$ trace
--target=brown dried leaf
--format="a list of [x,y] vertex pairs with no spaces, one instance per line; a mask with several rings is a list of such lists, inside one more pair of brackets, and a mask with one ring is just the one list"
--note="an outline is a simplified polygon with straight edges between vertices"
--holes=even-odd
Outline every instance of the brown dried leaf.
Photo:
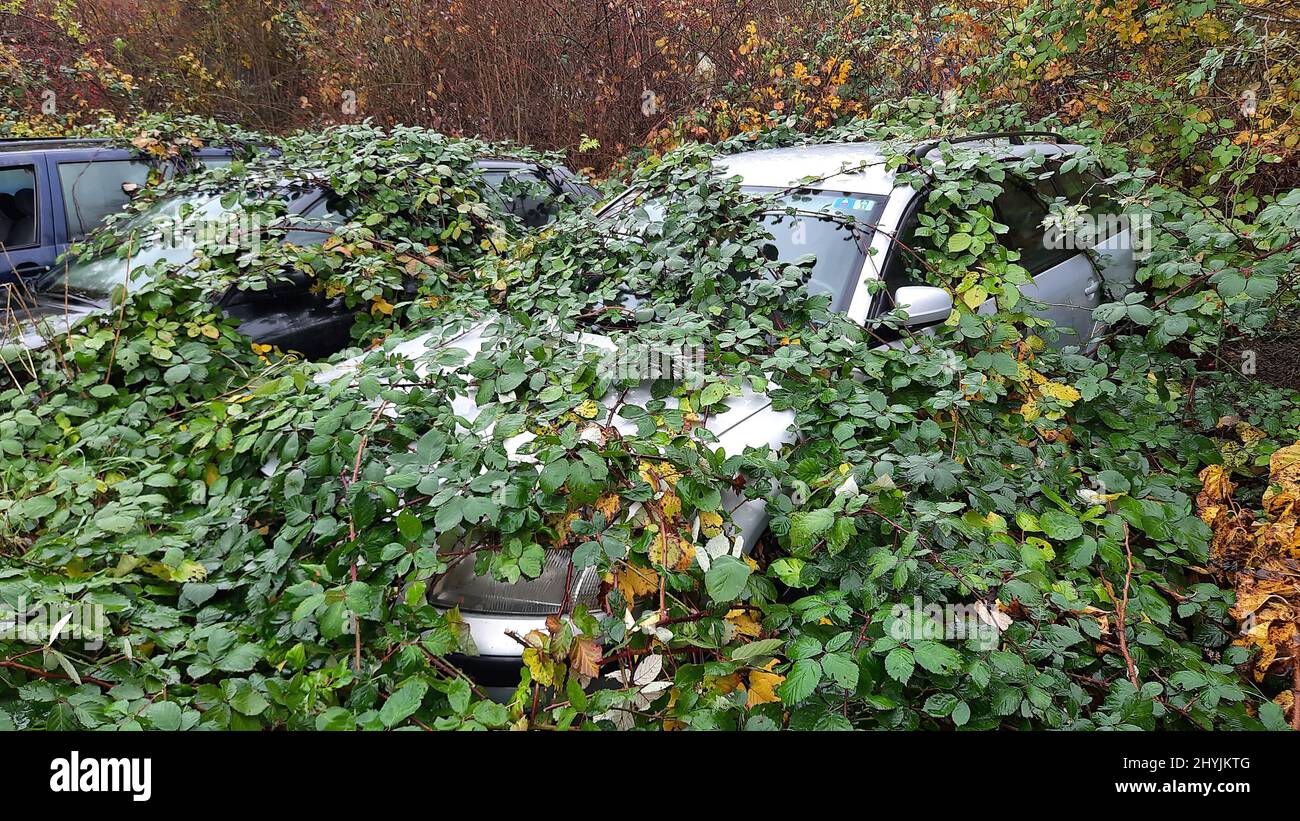
[[576,675],[592,678],[598,677],[600,673],[600,661],[602,657],[602,648],[596,641],[584,638],[579,638],[574,643],[570,658],[571,669]]

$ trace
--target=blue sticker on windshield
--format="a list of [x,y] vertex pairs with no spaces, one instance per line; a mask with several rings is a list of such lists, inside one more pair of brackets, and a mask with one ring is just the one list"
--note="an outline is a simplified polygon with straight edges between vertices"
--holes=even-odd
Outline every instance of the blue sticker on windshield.
[[870,199],[845,196],[836,199],[832,202],[831,207],[842,211],[870,211],[874,209],[875,201]]

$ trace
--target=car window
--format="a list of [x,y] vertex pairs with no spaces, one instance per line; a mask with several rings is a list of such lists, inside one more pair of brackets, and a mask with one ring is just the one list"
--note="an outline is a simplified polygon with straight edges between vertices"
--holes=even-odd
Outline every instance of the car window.
[[106,297],[114,287],[127,282],[129,269],[132,280],[143,278],[154,264],[164,261],[180,265],[190,260],[195,255],[191,234],[195,227],[220,217],[224,211],[217,194],[195,192],[159,201],[114,228],[121,237],[129,238],[132,252],[129,259],[118,255],[116,247],[95,256],[81,256],[69,259],[66,265],[58,265],[37,283],[37,290],[64,289],[94,298]]
[[1107,213],[1116,214],[1120,212],[1119,203],[1115,200],[1113,191],[1094,175],[1081,172],[1077,170],[1056,172],[1053,176],[1058,193],[1072,203],[1084,203],[1092,213]]
[[131,160],[103,160],[88,162],[66,162],[58,164],[58,175],[63,197],[69,241],[78,241],[99,226],[104,217],[121,209],[130,199],[121,186],[128,184],[142,187],[148,182],[149,165],[143,161]]
[[[806,284],[810,294],[830,294],[830,310],[841,312],[847,310],[855,293],[867,248],[886,201],[884,197],[832,190],[804,189],[789,191],[767,187],[745,186],[742,190],[755,196],[779,194],[772,209],[759,217],[772,236],[763,249],[769,260],[791,262],[810,255],[814,261]],[[606,208],[600,217],[627,233],[642,233],[663,222],[664,208],[661,202],[646,198],[643,192],[630,191]],[[796,209],[793,213],[783,212],[782,207]]]
[[805,285],[810,295],[828,294],[831,298],[830,310],[845,311],[852,299],[863,258],[859,237],[841,220],[831,215],[822,216],[802,211],[793,214],[771,213],[763,215],[762,222],[773,238],[762,247],[767,259],[792,262],[809,255],[815,258]]
[[1090,237],[1089,244],[1104,241],[1127,226],[1127,221],[1115,192],[1095,174],[1074,169],[1061,171],[1058,163],[1052,163],[1050,175],[1038,183],[1044,198],[1049,203],[1060,198],[1068,205],[1082,205],[1086,209],[1089,221],[1086,236]]
[[1059,189],[1056,178],[1057,174],[1045,174],[1043,177],[1036,176],[1033,180],[1033,184],[1036,192],[1045,202],[1050,203],[1054,201],[1058,196],[1064,196]]
[[885,291],[892,296],[898,287],[925,284],[924,267],[917,255],[924,253],[923,239],[916,234],[920,224],[914,211],[906,220],[893,239],[884,274]]
[[554,190],[535,170],[528,168],[513,169],[490,169],[482,172],[485,180],[503,209],[517,217],[527,226],[533,228],[541,227],[550,222],[558,211]]
[[1007,232],[999,238],[1004,246],[1020,253],[1019,264],[1032,273],[1038,273],[1062,261],[1065,255],[1059,250],[1048,247],[1043,225],[1048,213],[1046,207],[1029,188],[1016,181],[1010,179],[1004,184],[1002,192],[994,199],[994,207],[998,220],[1008,226]]
[[37,225],[36,174],[34,165],[0,167],[0,242],[5,249],[12,250],[37,245]]
[[309,246],[323,243],[335,229],[343,225],[347,221],[343,209],[332,203],[330,196],[321,196],[318,200],[295,217],[290,224],[303,226],[285,233],[285,241],[300,246]]

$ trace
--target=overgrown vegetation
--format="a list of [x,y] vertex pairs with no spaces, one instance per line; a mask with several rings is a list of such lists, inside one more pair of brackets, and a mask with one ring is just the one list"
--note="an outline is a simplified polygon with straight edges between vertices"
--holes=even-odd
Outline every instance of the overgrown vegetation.
[[[0,596],[9,608],[72,601],[103,606],[110,620],[93,651],[80,633],[26,635],[0,643],[0,723],[22,727],[291,728],[477,727],[818,728],[1282,728],[1296,719],[1292,693],[1297,610],[1294,449],[1300,426],[1295,392],[1245,375],[1236,354],[1292,307],[1300,258],[1300,197],[1293,182],[1295,78],[1261,55],[1256,28],[1224,34],[1222,17],[1278,14],[1253,6],[1027,4],[1012,20],[1024,36],[998,41],[959,15],[930,17],[969,83],[956,97],[891,95],[884,104],[845,78],[830,101],[758,117],[738,137],[719,111],[743,98],[735,87],[657,139],[664,147],[694,127],[724,140],[649,154],[629,178],[662,208],[627,210],[613,222],[573,211],[539,234],[523,235],[479,200],[467,162],[487,146],[412,128],[347,127],[280,140],[281,155],[169,184],[169,189],[324,182],[354,205],[336,239],[307,248],[273,242],[252,258],[231,247],[200,248],[195,264],[121,295],[120,310],[74,332],[0,392],[0,511],[4,519]],[[957,295],[954,320],[909,346],[881,348],[897,318],[855,325],[802,288],[806,267],[770,261],[756,215],[766,207],[713,168],[717,154],[805,141],[879,141],[900,170],[914,141],[968,132],[1050,127],[1093,149],[1079,161],[1108,177],[1123,206],[1152,214],[1157,226],[1134,293],[1115,297],[1097,312],[1114,327],[1095,358],[1055,351],[1016,286],[1027,280],[989,206],[1006,172],[1040,173],[1032,157],[1011,168],[957,145],[903,175],[933,183],[918,251],[931,280]],[[538,576],[548,549],[600,574],[600,593],[529,636],[518,692],[505,705],[491,701],[448,657],[473,650],[458,612],[435,610],[425,595],[452,560],[469,555],[480,571],[506,581]],[[257,348],[203,299],[233,283],[250,288],[293,269],[309,271],[364,313],[355,339],[371,350],[361,368],[340,373]],[[1130,115],[1037,120],[1013,99],[1057,87],[1053,107],[1070,114],[1070,93],[1093,87],[1087,60],[1121,52],[1142,62],[1144,41],[1161,38],[1162,62],[1105,90]],[[722,453],[704,423],[751,389],[794,413],[795,444]],[[703,378],[635,386],[602,366],[601,352],[572,341],[576,331],[602,333],[620,348],[704,349]],[[910,622],[913,601],[971,605],[990,643],[930,637]],[[760,544],[736,545],[723,498],[766,499],[772,528]],[[1208,106],[1217,86],[1263,70],[1258,108],[1229,116]],[[420,332],[444,339],[481,325],[481,350],[396,345]],[[1031,31],[1050,32],[1048,52],[1025,53]],[[779,42],[743,51],[782,63]],[[629,291],[642,297],[634,311],[612,310]],[[897,43],[920,43],[896,16]],[[847,20],[878,19],[855,3]],[[997,314],[973,311],[991,295]]]

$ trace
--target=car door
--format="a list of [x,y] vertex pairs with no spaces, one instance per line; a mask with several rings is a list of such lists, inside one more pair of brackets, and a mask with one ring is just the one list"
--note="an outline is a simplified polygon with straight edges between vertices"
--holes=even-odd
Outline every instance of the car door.
[[62,215],[64,230],[59,238],[60,253],[71,243],[80,241],[101,225],[105,217],[121,210],[130,201],[130,195],[124,186],[144,187],[148,181],[150,166],[146,161],[132,158],[128,152],[116,149],[102,149],[68,157],[56,156],[51,158],[52,174],[57,184],[56,216]]
[[0,153],[0,283],[26,283],[53,267],[57,254],[55,228],[50,201],[51,193],[45,155],[39,152]]
[[1062,199],[1066,204],[1086,206],[1086,212],[1075,226],[1063,226],[1062,235],[1077,248],[1091,251],[1096,265],[1112,299],[1120,297],[1132,290],[1135,278],[1137,242],[1146,238],[1139,235],[1150,226],[1123,212],[1113,192],[1095,175],[1074,169],[1062,171],[1060,162],[1052,162],[1052,175],[1039,183],[1040,189],[1049,199]]
[[351,330],[356,315],[338,298],[330,299],[312,291],[312,282],[304,277],[297,276],[259,291],[237,290],[227,292],[220,305],[226,314],[240,320],[240,330],[256,343],[272,345],[286,352],[296,353],[309,360],[324,358],[348,346],[351,342]]
[[[130,200],[129,186],[140,188],[147,185],[151,169],[149,163],[134,156],[130,151],[114,148],[100,148],[74,152],[61,152],[50,156],[51,175],[54,179],[56,231],[59,255],[66,251],[68,244],[82,240],[108,216],[121,210]],[[203,149],[198,152],[198,158],[204,167],[213,167],[229,164],[231,157],[225,149]],[[173,175],[173,165],[165,164],[162,169],[165,179]]]
[[1020,253],[1019,264],[1033,276],[1033,281],[1022,288],[1022,293],[1042,304],[1033,314],[1052,321],[1059,331],[1056,340],[1049,340],[1057,347],[1077,346],[1083,349],[1093,337],[1095,324],[1092,313],[1101,303],[1101,280],[1084,250],[1059,247],[1062,243],[1049,238],[1045,225],[1049,210],[1028,184],[1009,176],[1003,184],[1003,191],[994,201],[994,210],[998,220],[1008,226],[1008,230],[999,240],[1009,249]]

